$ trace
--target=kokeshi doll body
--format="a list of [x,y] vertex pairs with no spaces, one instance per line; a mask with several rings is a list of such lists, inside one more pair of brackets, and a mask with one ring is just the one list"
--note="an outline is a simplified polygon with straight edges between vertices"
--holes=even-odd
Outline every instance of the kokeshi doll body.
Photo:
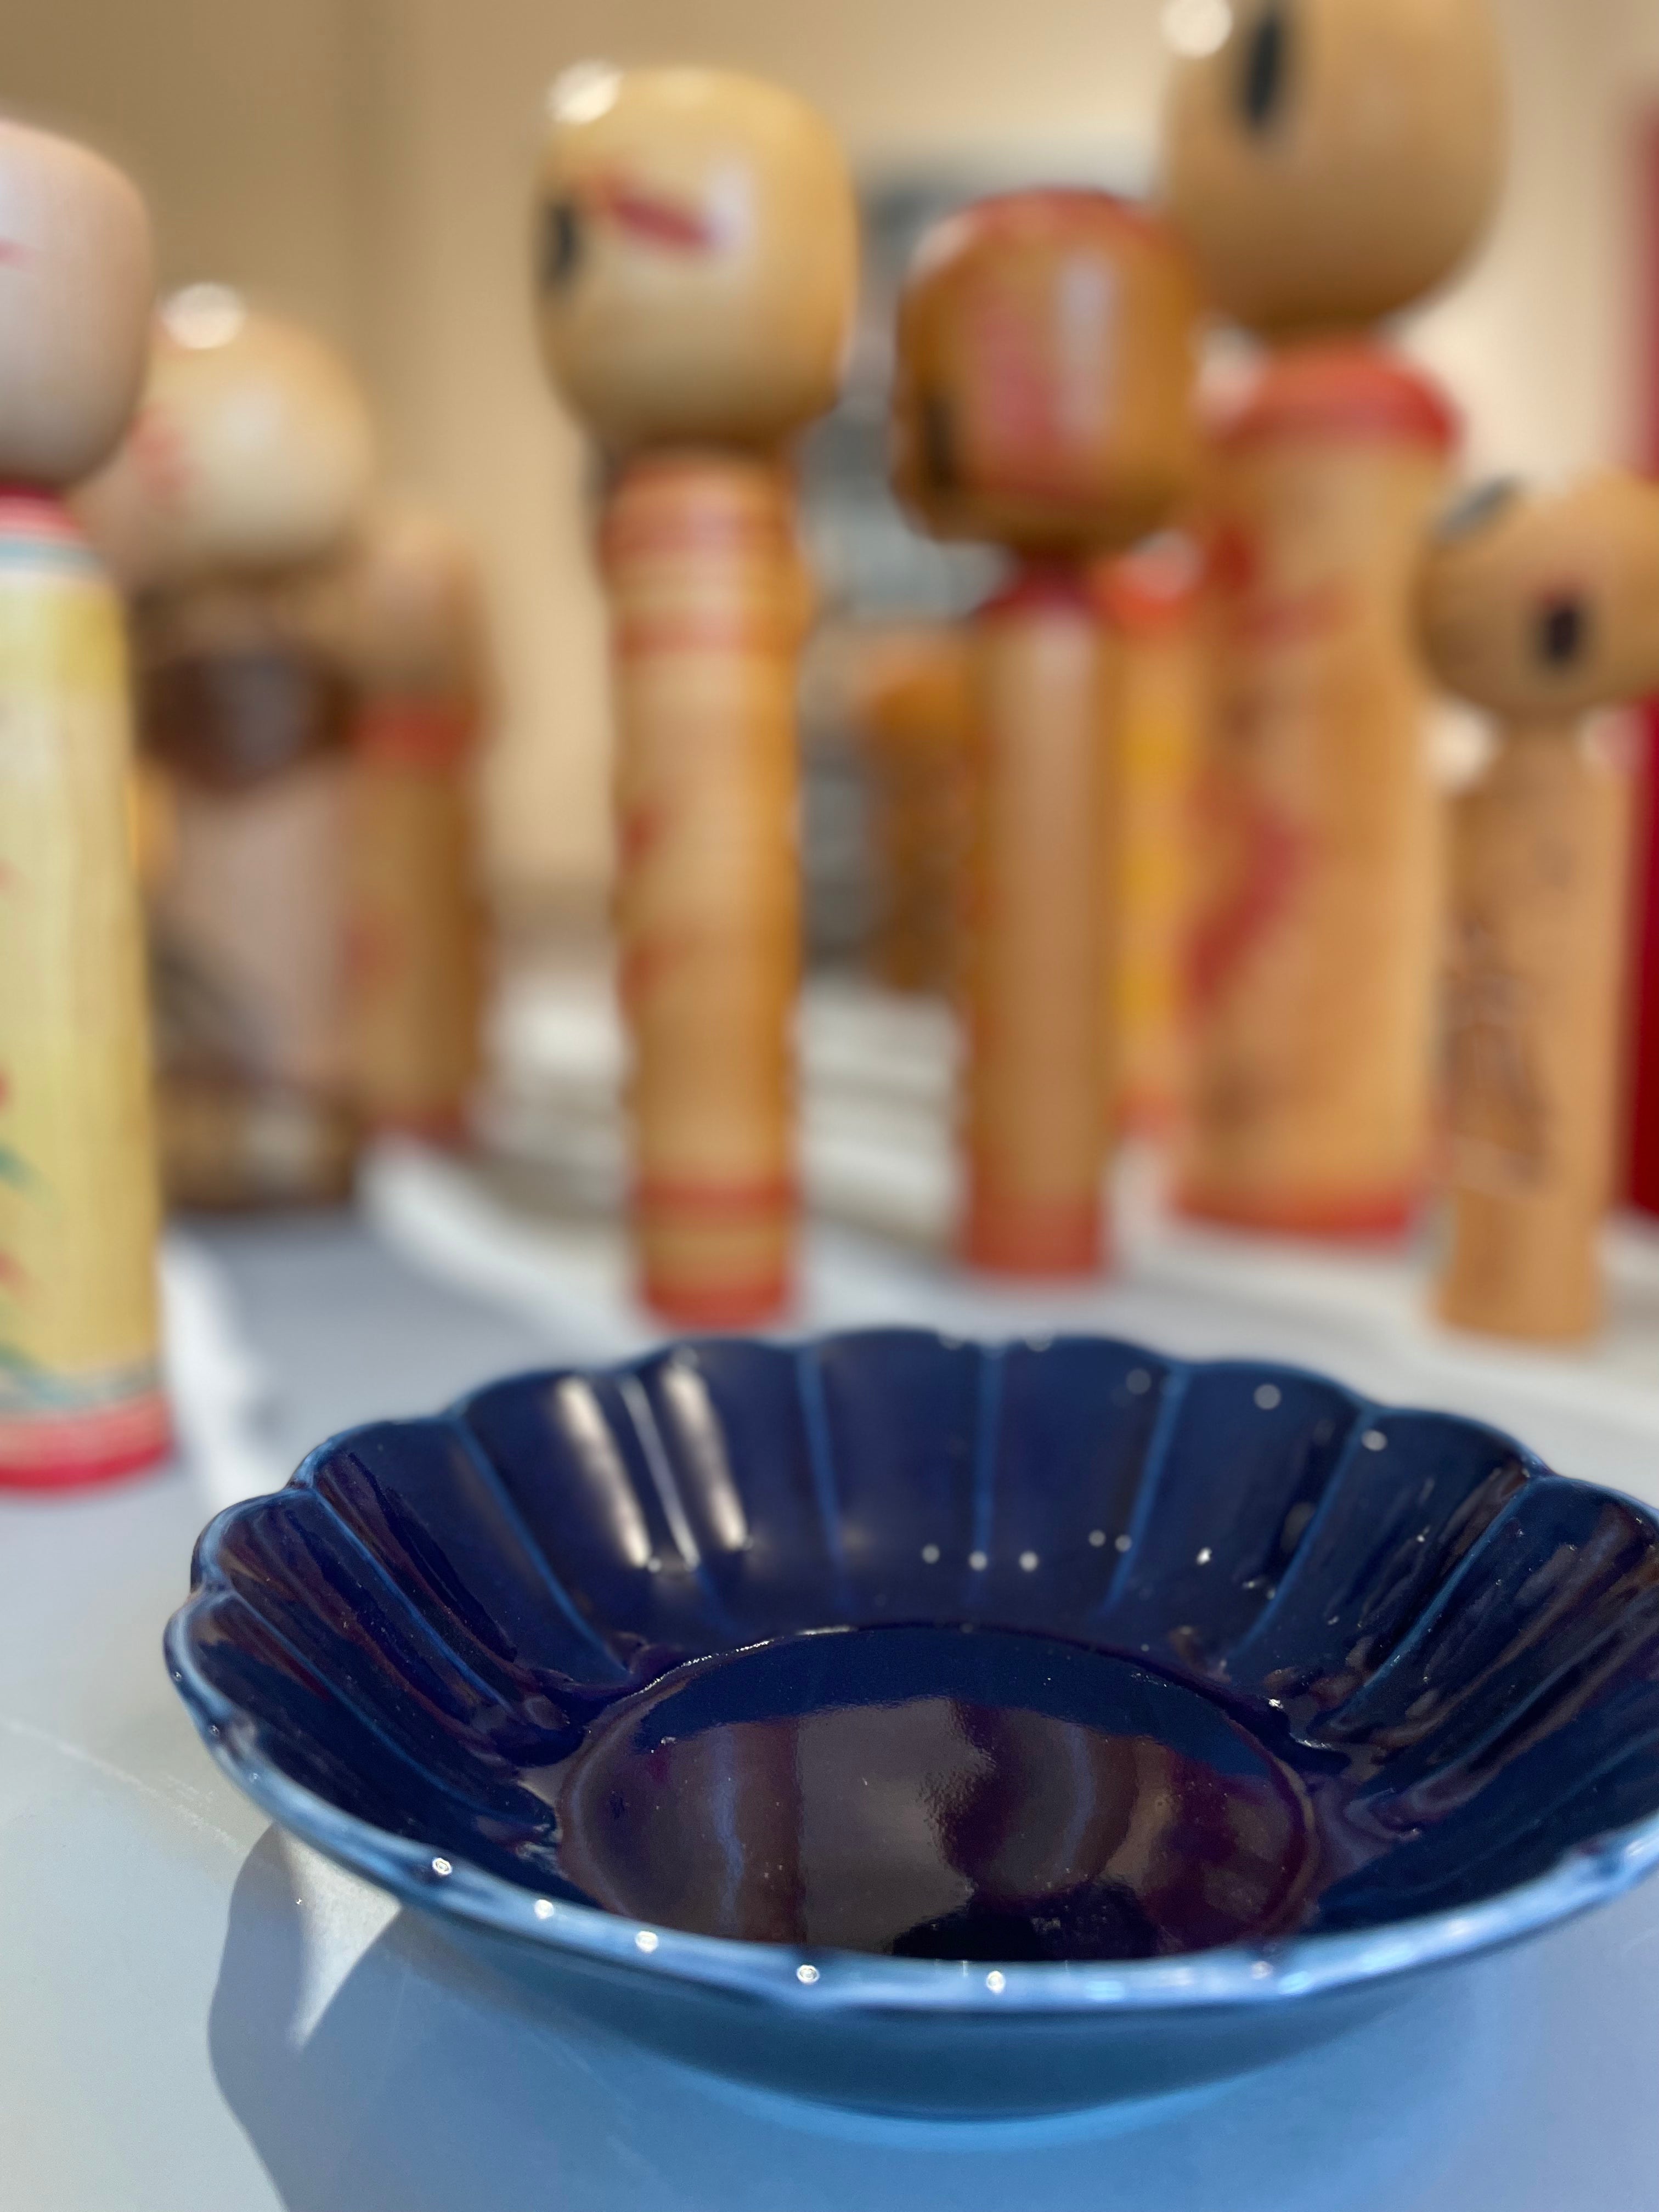
[[542,182],[541,329],[554,382],[614,459],[601,553],[612,614],[617,740],[616,916],[622,1000],[633,1054],[629,1092],[635,1249],[642,1296],[663,1316],[688,1326],[742,1326],[778,1312],[791,1295],[798,1211],[793,1030],[799,954],[794,689],[807,600],[782,442],[834,400],[854,303],[856,216],[842,156],[820,118],[790,94],[744,77],[695,69],[612,72],[594,66],[559,82]]
[[872,630],[853,647],[851,714],[864,770],[869,820],[874,913],[866,957],[870,974],[881,986],[905,994],[950,994],[957,982],[965,830],[965,758],[969,709],[966,641],[959,624]]
[[1428,382],[1364,334],[1443,282],[1483,232],[1502,179],[1504,122],[1501,57],[1488,0],[1240,0],[1219,42],[1176,64],[1164,128],[1165,198],[1213,303],[1277,349],[1224,423],[1211,500],[1220,597],[1215,647],[1216,701],[1204,776],[1210,890],[1195,945],[1195,1096],[1183,1191],[1189,1209],[1231,1223],[1304,1233],[1382,1233],[1404,1225],[1420,1193],[1427,1161],[1436,917],[1440,893],[1425,683],[1413,645],[1410,592],[1420,535],[1441,494],[1453,425]]
[[1429,756],[1431,688],[1413,641],[1413,596],[1421,545],[1443,495],[1454,419],[1431,384],[1377,349],[1341,344],[1287,349],[1269,359],[1253,390],[1216,428],[1208,490],[1212,578],[1212,699],[1198,796],[1203,894],[1189,957],[1197,1054],[1180,1182],[1185,1207],[1212,1219],[1287,1233],[1364,1235],[1402,1230],[1421,1197],[1428,1169],[1437,959],[1442,892],[1441,811]]
[[1105,830],[1118,888],[1119,909],[1104,979],[1108,1022],[1119,1037],[1108,1109],[1110,1127],[1121,1134],[1166,1137],[1177,1125],[1188,1092],[1188,943],[1196,880],[1192,854],[1196,771],[1207,697],[1201,549],[1192,534],[1172,530],[1097,569],[1094,583],[1113,630],[1112,702],[1119,746],[1117,789]]
[[1182,254],[1161,227],[1140,211],[1103,193],[1044,191],[983,202],[944,223],[923,242],[901,303],[893,472],[901,497],[934,534],[1003,544],[1017,556],[1013,579],[981,609],[974,624],[966,953],[963,1254],[972,1264],[1007,1274],[1063,1277],[1094,1272],[1109,1243],[1102,1195],[1112,1047],[1106,990],[1113,907],[1108,823],[1113,804],[1110,642],[1088,572],[1091,556],[1128,544],[1164,522],[1189,489],[1196,457],[1190,405],[1197,300]]
[[484,618],[474,557],[459,532],[420,507],[386,505],[365,525],[352,554],[318,586],[319,626],[351,679],[348,1051],[351,1092],[366,1127],[449,1144],[463,1142],[481,1063],[486,945],[476,773],[489,687]]
[[304,577],[338,544],[362,510],[372,457],[366,412],[344,367],[309,332],[246,308],[233,293],[201,285],[167,302],[155,332],[145,400],[117,462],[82,494],[82,507],[135,592],[142,742],[167,783],[167,852],[151,887],[164,1182],[175,1203],[214,1207],[329,1201],[349,1191],[356,1144],[348,1066],[347,959],[350,685],[343,661],[310,620]]
[[1447,1053],[1451,1223],[1438,1300],[1443,1316],[1458,1326],[1521,1339],[1568,1341],[1593,1331],[1601,1314],[1599,1228],[1612,1194],[1626,940],[1629,796],[1626,776],[1595,742],[1587,715],[1659,689],[1659,490],[1609,473],[1556,496],[1529,499],[1505,486],[1470,503],[1449,526],[1427,566],[1421,599],[1425,644],[1448,689],[1498,718],[1499,747],[1482,779],[1456,802],[1453,844]]
[[133,847],[127,670],[120,601],[62,499],[62,489],[99,465],[120,436],[138,393],[152,279],[148,222],[136,192],[118,173],[71,143],[0,120],[0,1486],[64,1486],[128,1473],[165,1455],[170,1426],[161,1382],[155,1251],[158,1211],[151,1121],[142,932]]

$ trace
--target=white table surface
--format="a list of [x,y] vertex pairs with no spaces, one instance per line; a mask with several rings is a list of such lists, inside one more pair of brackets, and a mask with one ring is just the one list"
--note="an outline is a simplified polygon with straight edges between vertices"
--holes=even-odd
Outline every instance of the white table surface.
[[[6,2212],[1655,2212],[1659,2206],[1659,1884],[1528,1948],[1441,1978],[1375,2026],[1272,2070],[1186,2100],[1030,2127],[932,2129],[842,2118],[732,2092],[521,2000],[451,1938],[286,1841],[210,1766],[165,1675],[158,1644],[213,1486],[245,1487],[250,1468],[287,1466],[322,1434],[363,1417],[429,1409],[485,1375],[559,1356],[589,1357],[629,1328],[608,1246],[568,1239],[562,1279],[536,1242],[491,1245],[473,1209],[471,1231],[446,1232],[483,1294],[468,1296],[414,1269],[370,1229],[345,1218],[216,1231],[198,1241],[200,1267],[220,1271],[271,1393],[269,1423],[230,1469],[206,1416],[191,1423],[199,1465],[73,1504],[0,1503],[0,2198]],[[1155,1267],[1079,1312],[1189,1349],[1295,1350],[1370,1387],[1449,1402],[1505,1397],[1501,1368],[1447,1375],[1426,1350],[1337,1313],[1319,1318],[1160,1279]],[[1638,1376],[1630,1396],[1532,1397],[1526,1433],[1563,1462],[1659,1496],[1659,1456],[1645,1443]],[[902,1265],[846,1236],[820,1240],[811,1302],[825,1319],[873,1309],[960,1318],[962,1295],[924,1261]],[[444,1243],[433,1222],[466,1197],[408,1161],[380,1175],[370,1195],[402,1246]]]

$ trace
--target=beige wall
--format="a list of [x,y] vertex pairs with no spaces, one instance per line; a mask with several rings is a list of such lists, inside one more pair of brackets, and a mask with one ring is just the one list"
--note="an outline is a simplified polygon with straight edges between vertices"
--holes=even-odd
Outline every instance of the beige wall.
[[[126,161],[152,194],[169,279],[220,274],[320,322],[356,350],[380,403],[392,471],[469,522],[485,552],[507,706],[492,786],[497,866],[516,884],[596,881],[605,860],[605,713],[601,619],[586,551],[580,443],[546,396],[533,349],[527,292],[526,196],[544,84],[568,62],[598,52],[623,61],[701,58],[769,73],[809,94],[864,160],[960,147],[1015,151],[1036,171],[1043,145],[1150,146],[1160,78],[1159,0],[841,0],[832,8],[763,0],[9,0],[0,24],[0,100],[82,131]],[[1511,58],[1517,126],[1516,170],[1498,234],[1464,287],[1420,321],[1410,338],[1466,404],[1476,466],[1563,468],[1621,451],[1636,415],[1628,375],[1633,316],[1622,192],[1624,155],[1644,84],[1659,86],[1659,14],[1649,0],[1498,0]]]

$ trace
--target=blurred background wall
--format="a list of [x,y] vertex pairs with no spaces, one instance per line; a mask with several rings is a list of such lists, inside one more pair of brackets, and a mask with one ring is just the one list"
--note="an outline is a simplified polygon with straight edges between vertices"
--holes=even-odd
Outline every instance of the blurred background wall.
[[[219,277],[319,324],[351,351],[380,404],[390,474],[448,506],[479,540],[492,592],[505,710],[490,790],[497,884],[514,905],[593,898],[606,870],[604,635],[586,550],[581,449],[546,394],[533,347],[527,287],[527,202],[544,87],[568,63],[597,52],[625,63],[689,58],[750,69],[793,84],[819,104],[867,168],[963,155],[1041,173],[1086,145],[1131,167],[1150,154],[1163,66],[1162,0],[842,0],[828,9],[771,0],[10,0],[0,21],[0,106],[88,137],[129,166],[151,196],[167,282]],[[1497,0],[1512,62],[1516,152],[1505,214],[1489,251],[1462,289],[1421,319],[1412,340],[1469,410],[1474,466],[1549,471],[1636,451],[1639,243],[1633,181],[1639,120],[1659,99],[1659,12],[1650,0]]]

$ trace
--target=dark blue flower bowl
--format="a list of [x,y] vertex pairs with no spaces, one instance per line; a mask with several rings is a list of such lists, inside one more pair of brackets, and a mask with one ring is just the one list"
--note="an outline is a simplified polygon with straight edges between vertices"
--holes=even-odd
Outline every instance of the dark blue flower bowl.
[[[1087,2106],[1242,2070],[1332,2033],[1397,1995],[1408,1974],[1528,1935],[1623,1891],[1659,1861],[1659,1522],[1618,1495],[1559,1478],[1503,1434],[1446,1414],[1381,1410],[1328,1380],[1275,1366],[1185,1364],[1106,1340],[1044,1340],[994,1349],[887,1331],[787,1348],[731,1340],[684,1345],[614,1370],[533,1374],[487,1387],[442,1418],[364,1427],[318,1448],[284,1491],[220,1515],[198,1546],[192,1595],[167,1632],[169,1668],[215,1759],[276,1820],[343,1863],[456,1925],[598,2019],[706,2068],[810,2096],[896,2113],[1005,2115]],[[1088,1741],[1088,1669],[1111,1666],[1134,1711],[1198,1711],[1252,1732],[1297,1805],[1341,1808],[1274,1924],[1212,1948],[1168,1943],[1148,1922],[1133,1942],[1000,1941],[997,1918],[945,1917],[916,1957],[819,1942],[786,1914],[775,1941],[733,1940],[704,1909],[655,1921],[584,1875],[549,1778],[573,1772],[618,1704],[689,1679],[703,1699],[753,1658],[708,1659],[804,1631],[886,1627],[884,1667],[939,1630],[974,1629],[975,1655],[1015,1654],[1004,1707],[1038,1708],[1034,1808],[1054,1758]],[[702,1765],[642,1721],[629,1745],[666,1790]],[[669,1800],[658,1838],[690,1862],[708,1848],[708,1809]],[[732,1895],[755,1875],[740,1806],[719,1829]],[[1076,1663],[1083,1691],[1050,1690]]]

